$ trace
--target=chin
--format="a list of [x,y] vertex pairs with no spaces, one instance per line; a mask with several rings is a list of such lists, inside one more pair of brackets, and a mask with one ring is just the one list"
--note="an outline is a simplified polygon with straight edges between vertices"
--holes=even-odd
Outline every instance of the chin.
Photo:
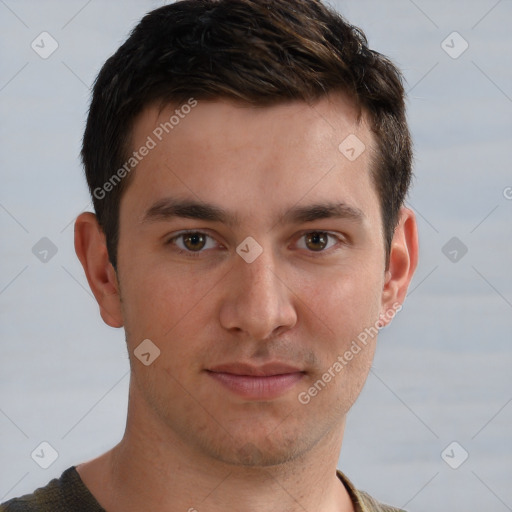
[[227,436],[220,442],[210,442],[207,446],[203,444],[203,449],[209,452],[212,457],[224,463],[232,465],[249,467],[268,467],[281,465],[297,459],[316,444],[312,439],[300,435],[296,432],[284,433],[276,429],[273,433],[267,434],[262,433],[259,437],[254,431],[246,430],[236,437]]

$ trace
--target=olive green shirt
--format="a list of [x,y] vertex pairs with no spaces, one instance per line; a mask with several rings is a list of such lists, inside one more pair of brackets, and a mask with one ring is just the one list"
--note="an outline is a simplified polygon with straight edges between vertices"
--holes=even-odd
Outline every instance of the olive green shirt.
[[[38,489],[31,494],[12,499],[0,505],[0,512],[106,512],[84,484],[74,466],[72,466],[63,472],[60,478],[51,480],[46,486]],[[400,509],[381,504],[375,500],[365,492],[356,490],[353,485],[341,471],[337,470],[337,475],[345,486],[352,500],[356,512],[405,512]]]

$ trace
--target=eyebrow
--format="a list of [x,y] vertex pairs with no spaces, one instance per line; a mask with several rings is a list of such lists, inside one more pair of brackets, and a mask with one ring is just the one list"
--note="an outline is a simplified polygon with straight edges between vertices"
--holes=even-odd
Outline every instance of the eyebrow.
[[[169,220],[176,217],[223,223],[227,225],[235,227],[240,225],[240,217],[216,205],[194,200],[181,200],[173,198],[166,198],[157,201],[146,211],[140,223],[148,223]],[[326,202],[302,206],[294,206],[284,211],[278,222],[282,224],[297,224],[331,218],[345,219],[361,223],[365,217],[364,213],[359,209],[342,202]]]

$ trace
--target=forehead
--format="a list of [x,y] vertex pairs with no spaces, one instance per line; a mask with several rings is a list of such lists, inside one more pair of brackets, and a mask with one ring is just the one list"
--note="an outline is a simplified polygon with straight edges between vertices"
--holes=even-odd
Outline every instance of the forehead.
[[169,196],[233,206],[240,218],[252,218],[257,211],[263,216],[282,210],[282,204],[295,204],[302,201],[339,200],[362,210],[373,209],[378,200],[370,175],[371,154],[374,142],[364,115],[359,119],[357,110],[346,97],[337,94],[328,96],[312,104],[298,101],[263,107],[258,107],[221,100],[214,101],[190,100],[179,105],[149,106],[135,120],[132,135],[132,149],[137,152],[147,145],[152,147],[137,164],[135,173],[122,201],[130,204],[130,210],[140,215],[131,219],[140,221],[143,214],[155,202]]

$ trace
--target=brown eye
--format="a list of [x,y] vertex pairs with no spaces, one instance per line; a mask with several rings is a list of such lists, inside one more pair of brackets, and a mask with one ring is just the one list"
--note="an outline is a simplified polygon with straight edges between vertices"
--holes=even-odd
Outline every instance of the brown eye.
[[328,235],[323,232],[312,232],[305,235],[306,245],[309,249],[315,251],[322,251],[327,246],[328,242]]
[[184,245],[188,250],[193,251],[199,251],[204,248],[206,242],[206,238],[203,233],[190,233],[181,235]]
[[183,254],[189,257],[200,257],[205,256],[209,251],[207,250],[223,249],[223,247],[216,242],[215,238],[205,232],[191,230],[182,232],[169,239],[166,244],[179,254]]

